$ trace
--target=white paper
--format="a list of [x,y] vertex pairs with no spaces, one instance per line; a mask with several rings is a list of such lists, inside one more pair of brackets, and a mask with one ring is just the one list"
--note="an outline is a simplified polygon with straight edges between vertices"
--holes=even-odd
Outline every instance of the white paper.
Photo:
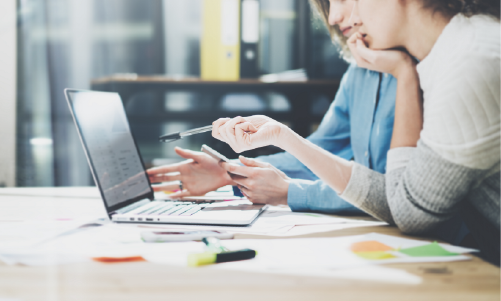
[[205,230],[222,231],[232,233],[242,233],[260,235],[270,235],[287,233],[288,230],[292,229],[295,225],[285,224],[269,224],[265,222],[257,221],[255,223],[249,226],[244,227],[222,226],[198,225],[163,225],[161,224],[157,225],[151,224],[149,225],[145,224],[136,226],[141,228],[145,231],[151,228],[151,231],[155,231],[155,229],[170,230],[168,229],[177,230],[196,231],[201,230]]
[[[224,246],[231,250],[250,248],[257,251],[258,255],[255,259],[223,264],[228,268],[247,271],[284,272],[301,269],[343,269],[375,264],[425,262],[441,262],[467,260],[471,258],[463,255],[453,256],[427,257],[412,257],[399,253],[397,258],[378,260],[367,260],[360,257],[350,251],[350,246],[356,242],[371,240],[375,240],[395,248],[407,248],[429,244],[431,242],[406,239],[385,235],[372,233],[364,235],[329,238],[274,239],[272,240],[248,239],[224,241]],[[158,263],[174,265],[185,265],[187,258],[187,253],[183,260],[179,254],[175,257],[169,257],[167,249],[165,254],[145,254],[147,260]],[[441,244],[444,249],[461,253],[467,253],[475,250]]]
[[0,249],[28,247],[39,244],[62,235],[71,233],[71,231],[88,224],[97,222],[96,220],[81,219],[64,221],[52,220],[9,222],[0,222]]
[[[283,211],[266,210],[259,218],[260,221],[265,221],[271,224],[289,224],[297,226],[308,225],[321,225],[330,224],[353,223],[366,223],[365,221],[345,218],[335,217],[327,215],[315,213],[289,212]],[[379,224],[387,224],[382,222],[372,222]]]
[[315,225],[294,226],[286,232],[281,232],[277,231],[269,234],[268,235],[284,237],[288,237],[304,235],[309,235],[318,233],[322,233],[360,227],[368,227],[383,226],[388,224],[382,222],[364,221],[357,222],[349,223],[333,224]]

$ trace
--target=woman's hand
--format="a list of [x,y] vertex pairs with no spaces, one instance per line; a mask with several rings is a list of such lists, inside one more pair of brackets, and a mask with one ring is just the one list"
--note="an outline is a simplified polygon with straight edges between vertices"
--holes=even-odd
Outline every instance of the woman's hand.
[[248,117],[223,118],[219,119],[213,123],[213,128],[212,133],[213,137],[229,144],[232,149],[237,153],[252,149],[270,145],[280,146],[280,142],[288,128],[284,125],[268,117],[261,115],[256,115]]
[[415,72],[415,62],[406,52],[398,50],[373,50],[368,48],[363,40],[363,35],[357,32],[348,39],[348,46],[359,67],[373,70],[379,72],[392,74],[397,79],[406,72]]
[[248,200],[254,203],[276,205],[287,205],[288,190],[290,179],[287,175],[270,164],[261,162],[254,159],[247,158],[240,156],[240,161],[244,166],[226,163],[221,163],[222,167],[226,169],[235,183],[239,188],[244,196],[246,196]]
[[147,170],[148,175],[151,183],[162,183],[160,184],[152,185],[153,191],[171,191],[179,189],[179,181],[182,182],[184,190],[170,195],[169,198],[178,198],[188,196],[197,196],[202,195],[226,185],[233,184],[232,180],[224,168],[223,169],[217,160],[202,152],[196,152],[176,147],[175,150],[178,155],[187,160],[179,163],[158,167]]

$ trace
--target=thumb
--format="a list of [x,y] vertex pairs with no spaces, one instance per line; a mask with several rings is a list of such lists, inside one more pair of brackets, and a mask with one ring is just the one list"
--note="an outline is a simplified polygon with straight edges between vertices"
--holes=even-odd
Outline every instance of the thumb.
[[260,162],[256,160],[251,158],[247,158],[243,156],[239,156],[239,159],[243,165],[250,167],[260,167],[264,168],[269,166],[268,165],[267,163]]
[[175,147],[175,152],[181,157],[185,159],[192,159],[196,161],[198,161],[195,159],[198,159],[200,153],[189,150],[178,147]]

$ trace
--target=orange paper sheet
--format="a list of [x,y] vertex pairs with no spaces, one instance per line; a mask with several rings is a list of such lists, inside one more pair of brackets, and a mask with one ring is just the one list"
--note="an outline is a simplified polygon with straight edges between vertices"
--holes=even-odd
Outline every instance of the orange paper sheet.
[[377,241],[365,241],[361,242],[353,243],[351,247],[351,251],[356,252],[381,252],[393,250],[394,249],[390,247]]

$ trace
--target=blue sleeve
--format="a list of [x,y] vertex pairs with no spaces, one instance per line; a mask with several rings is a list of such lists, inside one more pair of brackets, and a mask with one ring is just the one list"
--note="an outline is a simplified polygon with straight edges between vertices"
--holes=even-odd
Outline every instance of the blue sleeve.
[[321,180],[312,181],[308,180],[294,179],[289,183],[288,196],[288,204],[292,211],[301,212],[309,212],[307,211],[320,212],[334,214],[361,214],[365,213],[344,200],[329,186]]
[[[269,163],[281,170],[293,179],[289,185],[288,196],[288,204],[293,211],[313,211],[337,214],[359,214],[364,212],[340,198],[338,194],[322,181],[297,159],[288,153],[284,152],[275,155],[258,157],[258,160]],[[351,135],[349,107],[352,96],[350,92],[350,86],[353,81],[353,69],[357,68],[352,65],[344,75],[341,81],[339,89],[333,102],[330,106],[317,131],[307,138],[311,142],[336,155],[348,160],[353,159],[353,153],[350,140]]]
[[[350,67],[341,80],[340,86],[334,100],[330,106],[317,130],[311,135],[307,139],[313,143],[330,152],[348,160],[353,159],[353,154],[350,142],[350,130],[349,107],[350,97],[349,88],[349,84],[353,67]],[[260,161],[269,163],[281,170],[291,178],[295,178],[313,180],[317,180],[318,177],[293,156],[286,152],[281,153],[268,156],[263,156],[256,158]]]

